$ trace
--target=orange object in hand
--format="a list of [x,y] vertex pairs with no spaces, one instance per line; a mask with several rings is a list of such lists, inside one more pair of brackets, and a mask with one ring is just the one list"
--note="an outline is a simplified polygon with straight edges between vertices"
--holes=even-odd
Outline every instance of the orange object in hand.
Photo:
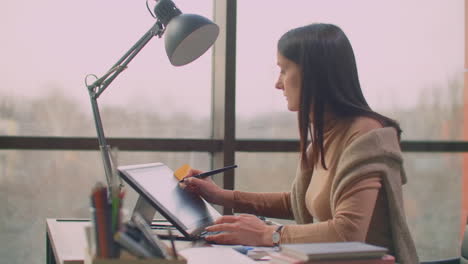
[[174,172],[174,176],[180,181],[186,176],[191,169],[190,165],[186,164],[184,164]]

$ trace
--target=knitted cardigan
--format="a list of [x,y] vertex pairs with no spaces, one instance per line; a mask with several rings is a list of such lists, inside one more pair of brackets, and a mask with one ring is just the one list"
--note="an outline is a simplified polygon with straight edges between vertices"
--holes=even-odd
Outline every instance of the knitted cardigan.
[[[390,127],[375,129],[361,136],[351,143],[343,152],[339,161],[335,177],[332,183],[332,186],[330,199],[332,211],[333,212],[342,191],[346,188],[347,184],[354,181],[363,176],[373,173],[379,173],[383,177],[382,182],[386,192],[389,207],[392,238],[394,246],[396,261],[402,264],[415,264],[419,262],[415,246],[408,227],[403,206],[402,190],[402,186],[407,181],[403,165],[402,155],[398,143],[399,141],[395,129]],[[311,179],[312,172],[306,173],[298,171],[291,193],[291,204],[295,220],[299,224],[311,223],[312,217],[306,207],[305,202],[305,195]]]

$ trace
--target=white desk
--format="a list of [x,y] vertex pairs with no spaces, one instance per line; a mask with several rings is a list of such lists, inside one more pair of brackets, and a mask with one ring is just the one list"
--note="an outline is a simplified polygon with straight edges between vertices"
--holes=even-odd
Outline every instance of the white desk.
[[46,249],[46,254],[47,264],[83,264],[86,241],[84,230],[85,226],[90,225],[90,221],[86,219],[46,219],[46,238],[47,242]]
[[[86,243],[87,245],[84,227],[92,223],[87,219],[46,219],[46,256],[47,264],[84,264]],[[188,264],[215,263],[220,263],[221,257],[223,264],[237,263],[256,263],[244,255],[238,253],[233,250],[225,251],[227,249],[205,248],[200,248],[199,252],[192,251],[188,248],[194,248],[196,242],[188,241],[182,241],[178,240],[175,244],[178,253],[182,250],[187,249],[186,253],[180,254],[187,258]],[[170,243],[168,240],[164,242]]]

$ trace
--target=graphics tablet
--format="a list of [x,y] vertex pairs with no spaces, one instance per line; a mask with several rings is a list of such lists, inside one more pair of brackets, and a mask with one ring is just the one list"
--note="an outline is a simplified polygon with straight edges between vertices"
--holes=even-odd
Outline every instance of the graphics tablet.
[[199,196],[188,191],[181,189],[178,185],[178,181],[173,174],[172,170],[162,163],[151,163],[126,166],[119,166],[117,169],[121,177],[142,197],[181,232],[187,239],[197,239],[206,226],[212,225],[215,220],[221,216],[218,211],[207,202]]

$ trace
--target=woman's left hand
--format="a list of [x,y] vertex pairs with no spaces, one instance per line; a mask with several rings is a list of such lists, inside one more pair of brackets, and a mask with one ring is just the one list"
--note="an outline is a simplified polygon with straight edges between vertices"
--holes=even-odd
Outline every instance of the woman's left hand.
[[222,233],[205,237],[206,241],[211,241],[220,244],[235,244],[257,246],[273,246],[272,235],[276,228],[275,226],[264,224],[266,223],[253,215],[245,214],[238,215],[231,215],[223,216],[214,222],[215,224],[206,228],[206,231],[213,232],[221,231]]

